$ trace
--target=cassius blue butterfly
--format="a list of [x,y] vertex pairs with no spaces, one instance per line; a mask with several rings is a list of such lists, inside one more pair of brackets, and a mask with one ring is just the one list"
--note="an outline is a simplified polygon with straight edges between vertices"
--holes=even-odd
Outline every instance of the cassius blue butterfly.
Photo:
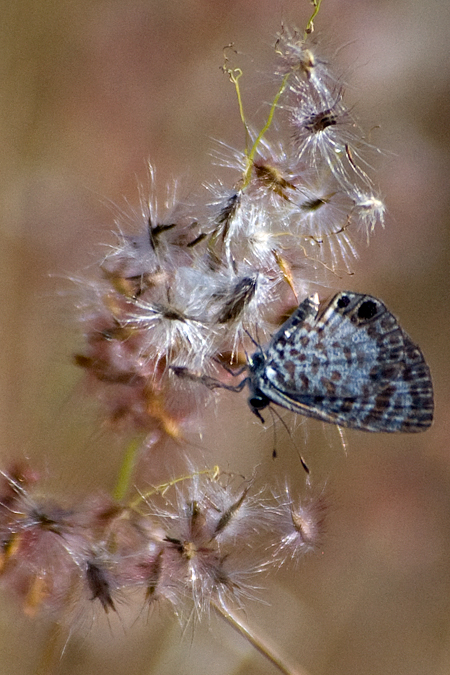
[[352,292],[339,292],[321,312],[317,296],[305,299],[281,327],[264,350],[257,351],[249,358],[247,383],[250,389],[249,406],[260,417],[260,411],[272,402],[294,412],[346,427],[375,432],[417,432],[425,430],[431,425],[433,417],[433,391],[430,372],[420,349],[401,328],[397,320],[380,300],[371,296]]
[[339,292],[321,311],[317,295],[305,299],[275,334],[268,346],[255,352],[247,361],[247,377],[236,386],[226,385],[208,376],[198,376],[181,367],[171,367],[177,375],[202,382],[211,389],[221,388],[238,392],[247,384],[250,391],[248,402],[252,411],[263,421],[260,411],[272,403],[297,413],[341,426],[373,432],[417,432],[426,430],[432,424],[434,404],[430,372],[420,349],[401,328],[397,320],[380,300],[372,296],[353,292]]

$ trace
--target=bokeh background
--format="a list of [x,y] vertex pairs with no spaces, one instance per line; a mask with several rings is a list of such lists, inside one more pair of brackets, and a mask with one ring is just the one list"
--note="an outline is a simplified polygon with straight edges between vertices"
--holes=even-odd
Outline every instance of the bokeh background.
[[[71,500],[100,487],[111,489],[120,463],[120,445],[103,429],[93,401],[87,399],[70,356],[82,345],[76,308],[78,290],[66,277],[90,275],[112,238],[114,205],[138,204],[137,182],[146,180],[146,160],[154,163],[163,200],[165,183],[179,176],[186,200],[212,175],[210,152],[215,138],[242,148],[243,134],[232,87],[220,70],[223,46],[234,41],[245,75],[242,81],[248,117],[274,96],[272,44],[282,21],[303,27],[311,11],[308,1],[278,2],[271,0],[186,1],[2,0],[1,6],[0,59],[1,216],[0,223],[1,316],[0,407],[1,465],[7,467],[12,458],[26,459],[42,471],[48,492]],[[388,207],[386,229],[378,231],[344,286],[381,297],[424,350],[435,380],[436,425],[424,435],[396,437],[348,432],[345,452],[336,430],[311,421],[296,420],[295,440],[312,470],[313,480],[327,491],[330,507],[323,547],[294,570],[286,570],[267,580],[264,602],[248,606],[248,621],[312,675],[447,675],[450,671],[450,618],[449,271],[450,5],[446,0],[325,0],[315,26],[324,50],[349,83],[346,99],[383,153],[376,158],[377,180]],[[109,620],[89,607],[56,666],[62,675],[174,674],[271,673],[275,670],[226,624],[214,618],[184,634],[168,612],[143,613],[134,624],[125,607]],[[241,398],[227,396],[203,439],[212,463],[249,474],[258,463],[272,481],[287,473],[305,483],[291,441],[278,432],[278,460],[271,461],[272,433],[262,432]],[[0,675],[35,674],[49,639],[50,619],[24,617],[19,604],[4,591],[0,605]]]

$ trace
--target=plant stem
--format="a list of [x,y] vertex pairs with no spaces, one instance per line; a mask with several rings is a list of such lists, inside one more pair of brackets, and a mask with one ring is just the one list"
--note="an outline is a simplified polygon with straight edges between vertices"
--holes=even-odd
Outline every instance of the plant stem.
[[212,602],[212,606],[220,616],[249,642],[260,653],[266,658],[284,675],[309,675],[307,671],[299,668],[287,662],[285,658],[279,654],[275,648],[265,639],[253,632],[235,612],[216,603]]

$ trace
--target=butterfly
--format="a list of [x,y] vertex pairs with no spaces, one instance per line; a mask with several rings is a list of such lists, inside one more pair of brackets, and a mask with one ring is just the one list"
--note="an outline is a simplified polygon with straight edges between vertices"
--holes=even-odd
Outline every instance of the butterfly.
[[275,334],[267,347],[256,352],[250,357],[247,368],[248,374],[236,389],[248,384],[250,391],[248,402],[252,411],[262,420],[260,411],[272,403],[297,413],[341,426],[373,432],[417,432],[426,430],[433,422],[433,391],[430,372],[420,349],[403,330],[396,319],[379,299],[368,295],[351,292],[340,292],[320,311],[318,295],[305,299]]

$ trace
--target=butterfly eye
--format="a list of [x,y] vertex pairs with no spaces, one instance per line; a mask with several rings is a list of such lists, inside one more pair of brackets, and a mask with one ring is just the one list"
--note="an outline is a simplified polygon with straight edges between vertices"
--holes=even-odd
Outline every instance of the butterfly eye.
[[266,396],[262,394],[253,395],[248,399],[248,403],[251,408],[255,410],[260,410],[264,408],[268,405],[270,401]]
[[262,366],[264,365],[265,361],[265,357],[263,353],[261,352],[256,352],[251,356],[250,363],[251,361],[252,370],[257,370]]

